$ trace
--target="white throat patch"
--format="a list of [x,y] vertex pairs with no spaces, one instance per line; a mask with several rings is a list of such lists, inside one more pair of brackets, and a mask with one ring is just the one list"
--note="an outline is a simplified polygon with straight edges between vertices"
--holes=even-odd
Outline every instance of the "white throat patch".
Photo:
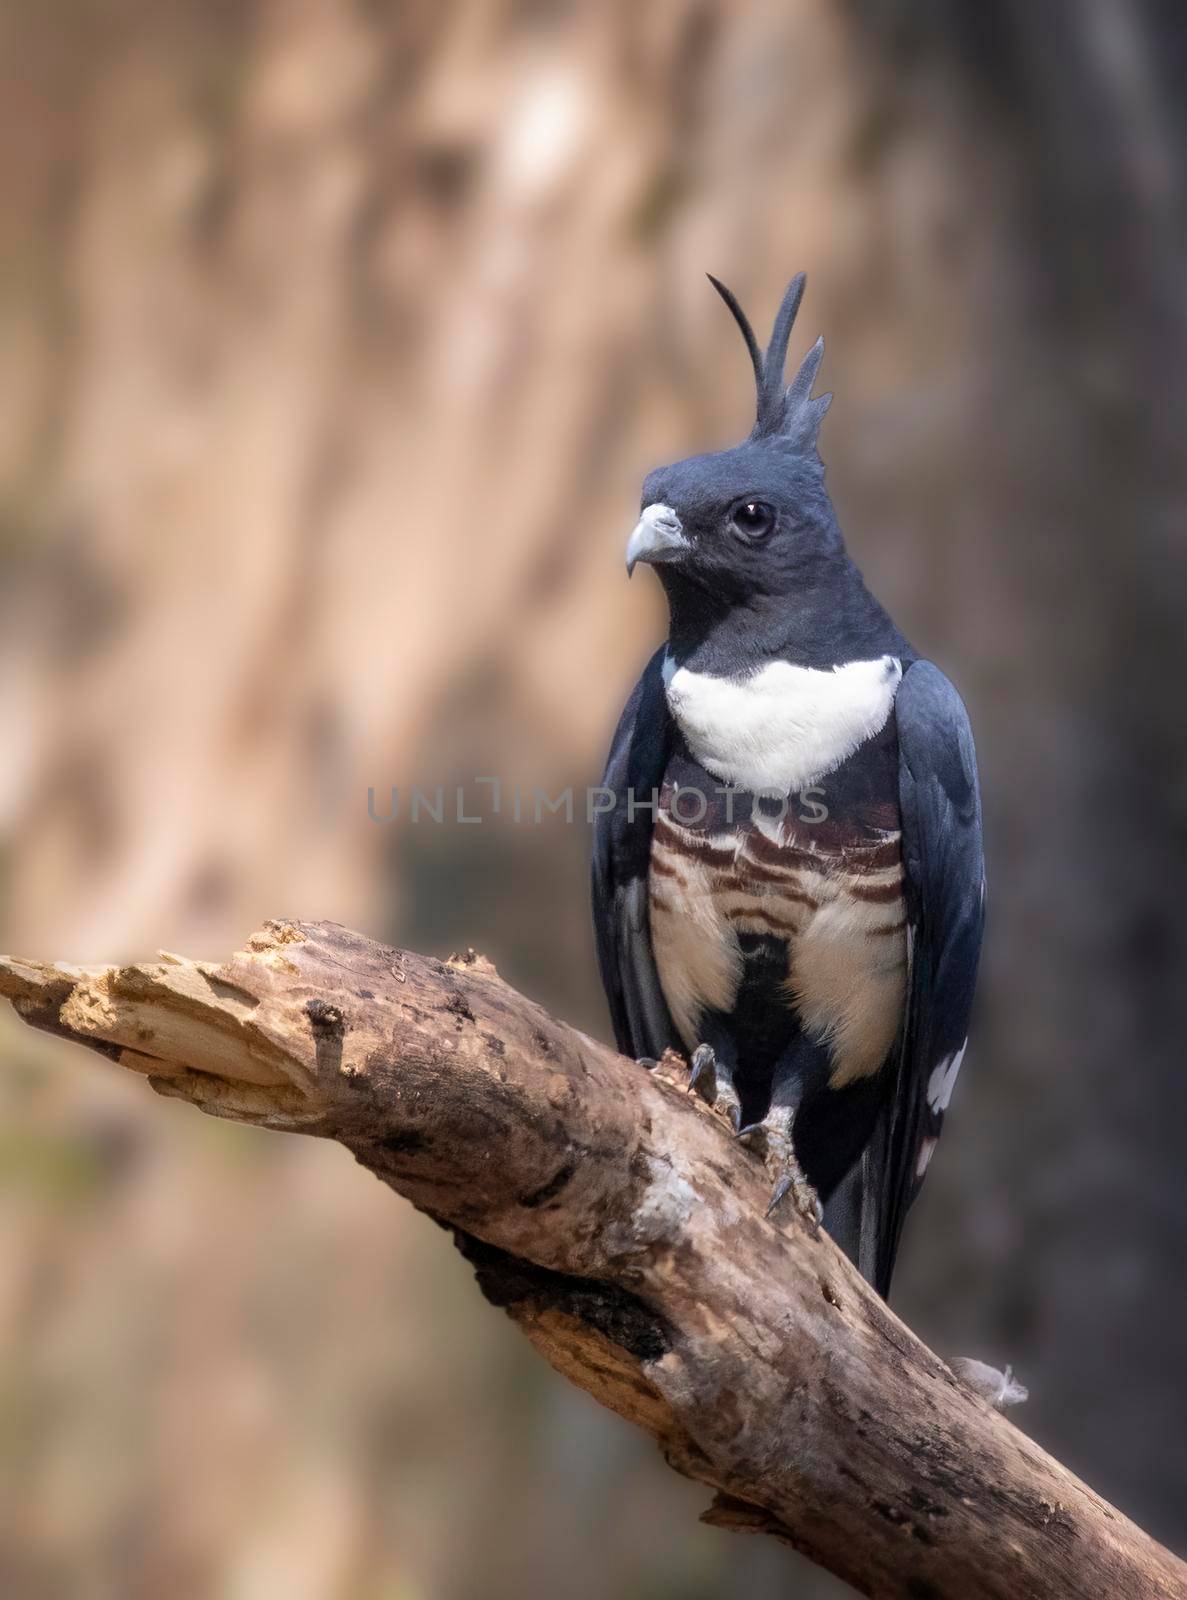
[[695,758],[708,772],[734,787],[754,793],[796,794],[834,770],[862,744],[880,731],[888,719],[902,675],[901,661],[887,654],[874,660],[855,661],[826,670],[801,667],[782,661],[771,662],[747,679],[717,677],[675,667],[665,655],[664,676],[668,705]]

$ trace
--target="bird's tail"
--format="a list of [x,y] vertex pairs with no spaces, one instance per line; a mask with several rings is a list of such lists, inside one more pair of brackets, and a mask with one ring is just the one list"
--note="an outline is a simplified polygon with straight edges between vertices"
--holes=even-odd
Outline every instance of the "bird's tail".
[[884,1114],[879,1120],[873,1137],[824,1205],[823,1226],[830,1236],[883,1298],[888,1297],[893,1260],[886,1261],[882,1241],[885,1222],[882,1199],[885,1192],[883,1178],[887,1118]]

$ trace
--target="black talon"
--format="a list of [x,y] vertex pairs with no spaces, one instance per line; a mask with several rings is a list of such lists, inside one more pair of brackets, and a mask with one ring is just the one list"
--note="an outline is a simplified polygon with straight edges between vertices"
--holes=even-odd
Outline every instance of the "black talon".
[[716,1057],[713,1049],[710,1045],[703,1043],[696,1047],[690,1060],[689,1092],[697,1092],[708,1105],[714,1106],[717,1095],[716,1068]]
[[649,1070],[653,1070],[658,1064],[657,1060],[651,1057],[643,1056],[636,1059],[636,1065]]
[[796,1210],[809,1226],[814,1237],[818,1234],[823,1220],[823,1209],[817,1196],[806,1180],[793,1174],[784,1173],[777,1181],[765,1213],[767,1218],[772,1218],[790,1192],[793,1196]]
[[702,1042],[693,1050],[690,1060],[689,1092],[696,1092],[708,1106],[736,1132],[741,1122],[741,1109],[728,1062],[719,1059],[712,1045]]
[[792,1186],[792,1177],[788,1174],[784,1174],[776,1183],[765,1213],[766,1217],[770,1219],[787,1195]]
[[775,1184],[765,1214],[768,1219],[775,1214],[790,1193],[796,1210],[816,1233],[823,1219],[823,1211],[816,1193],[795,1157],[790,1125],[785,1126],[769,1117],[741,1128],[736,1135],[737,1139],[761,1158]]

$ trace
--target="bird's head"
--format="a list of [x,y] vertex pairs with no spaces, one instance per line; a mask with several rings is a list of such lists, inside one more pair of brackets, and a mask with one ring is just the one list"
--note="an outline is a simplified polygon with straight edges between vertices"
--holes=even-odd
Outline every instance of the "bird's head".
[[690,458],[652,472],[644,483],[640,518],[627,543],[628,573],[640,562],[655,566],[674,608],[733,606],[794,595],[841,552],[841,542],[824,484],[824,470],[816,449],[817,430],[832,396],[813,397],[811,391],[824,351],[822,338],[809,352],[791,386],[785,389],[783,376],[790,333],[804,291],[804,275],[799,273],[785,293],[766,351],[761,351],[750,324],[732,293],[714,278],[710,279],[737,321],[752,360],[757,388],[757,419],[748,439],[734,448]]

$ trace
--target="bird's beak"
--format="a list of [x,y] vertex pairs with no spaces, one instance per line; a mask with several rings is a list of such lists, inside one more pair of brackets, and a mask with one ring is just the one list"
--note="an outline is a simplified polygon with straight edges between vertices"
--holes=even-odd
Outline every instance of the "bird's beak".
[[629,539],[626,551],[626,564],[629,577],[638,562],[658,564],[678,559],[680,553],[690,548],[689,540],[684,536],[679,516],[670,508],[661,504],[654,504],[645,508]]

